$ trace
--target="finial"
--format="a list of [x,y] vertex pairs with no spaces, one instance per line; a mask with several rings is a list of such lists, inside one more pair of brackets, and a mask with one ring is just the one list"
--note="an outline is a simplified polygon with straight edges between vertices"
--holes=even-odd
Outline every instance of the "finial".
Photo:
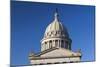
[[58,19],[58,10],[57,7],[54,15],[54,20],[57,21]]

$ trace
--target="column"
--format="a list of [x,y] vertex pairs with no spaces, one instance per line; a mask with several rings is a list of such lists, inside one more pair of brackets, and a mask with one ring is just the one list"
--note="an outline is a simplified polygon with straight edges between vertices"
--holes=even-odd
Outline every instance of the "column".
[[46,44],[44,42],[44,50],[46,50]]
[[54,40],[52,40],[52,47],[54,47]]
[[44,45],[45,49],[43,50],[46,50],[46,45],[44,41]]
[[60,40],[58,40],[58,47],[60,47]]
[[67,49],[70,49],[68,42],[67,44]]
[[48,40],[47,42],[46,46],[47,44],[47,50],[49,48],[48,45]]
[[49,42],[48,40],[49,44],[49,48],[51,48],[50,40]]
[[55,45],[57,48],[58,44],[58,40],[55,40]]
[[66,41],[64,41],[64,48],[66,48],[65,45],[66,45]]
[[55,39],[53,43],[54,45],[55,48]]
[[65,40],[64,42],[64,45],[63,45],[65,49]]
[[43,50],[45,50],[45,45],[44,47],[45,44],[43,42],[42,49]]
[[60,43],[59,47],[61,48],[61,41],[60,39]]

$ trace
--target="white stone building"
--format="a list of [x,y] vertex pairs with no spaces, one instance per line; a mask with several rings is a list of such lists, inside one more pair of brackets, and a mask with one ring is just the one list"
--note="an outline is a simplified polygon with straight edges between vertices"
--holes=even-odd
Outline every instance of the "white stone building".
[[70,62],[68,63],[73,62],[80,62],[81,58],[81,53],[80,51],[74,52],[71,50],[71,44],[72,40],[70,39],[67,29],[62,25],[63,24],[59,21],[58,16],[57,10],[54,15],[54,20],[50,23],[52,24],[49,24],[45,31],[43,39],[41,41],[41,52],[37,54],[31,53],[29,55],[30,64],[36,65],[37,64],[50,64],[61,63],[65,63]]

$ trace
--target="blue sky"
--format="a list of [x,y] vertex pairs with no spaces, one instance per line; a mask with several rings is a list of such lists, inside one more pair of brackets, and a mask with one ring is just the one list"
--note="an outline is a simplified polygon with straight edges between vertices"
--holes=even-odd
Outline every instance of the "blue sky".
[[29,61],[28,56],[31,51],[38,53],[40,50],[40,45],[41,47],[40,41],[42,38],[44,34],[46,28],[53,20],[55,9],[58,8],[58,10],[59,18],[62,24],[68,29],[69,35],[72,40],[72,50],[74,51],[78,51],[76,50],[81,49],[82,54],[82,58],[81,61],[94,61],[95,59],[95,35],[95,7],[93,6],[72,5],[60,4],[39,3],[29,2],[24,2],[12,1],[11,4],[11,64],[14,65],[25,65],[29,64]]

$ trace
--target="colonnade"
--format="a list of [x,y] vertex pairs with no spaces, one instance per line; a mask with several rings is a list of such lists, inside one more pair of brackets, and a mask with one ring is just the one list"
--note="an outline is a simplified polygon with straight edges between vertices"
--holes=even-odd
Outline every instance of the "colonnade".
[[61,48],[70,49],[70,43],[68,41],[64,40],[48,40],[50,41],[46,41],[42,43],[41,47],[41,51],[43,51],[49,49],[53,47]]

